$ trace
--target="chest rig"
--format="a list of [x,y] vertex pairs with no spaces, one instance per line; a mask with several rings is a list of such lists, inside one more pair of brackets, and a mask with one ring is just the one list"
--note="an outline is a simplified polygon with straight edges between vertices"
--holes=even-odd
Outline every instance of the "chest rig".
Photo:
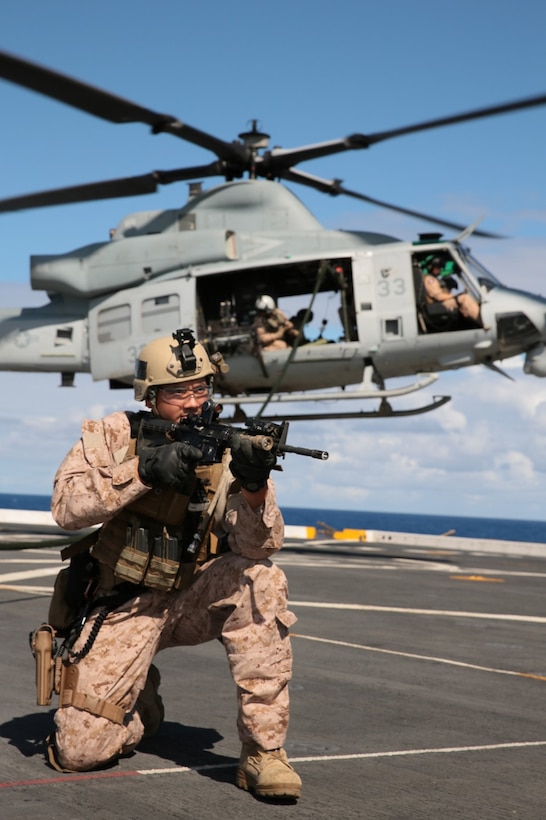
[[[223,462],[197,466],[194,487],[191,495],[183,495],[167,487],[155,488],[123,509],[102,527],[92,551],[94,557],[113,571],[116,584],[125,581],[160,590],[184,589],[188,587],[197,568],[219,552],[219,540],[211,531],[218,506],[222,509],[230,479],[225,456]],[[140,413],[128,414],[131,424],[131,443],[125,459],[134,457]]]
[[270,313],[266,314],[264,318],[264,325],[265,329],[269,332],[275,332],[279,330],[285,323],[284,319],[276,309]]

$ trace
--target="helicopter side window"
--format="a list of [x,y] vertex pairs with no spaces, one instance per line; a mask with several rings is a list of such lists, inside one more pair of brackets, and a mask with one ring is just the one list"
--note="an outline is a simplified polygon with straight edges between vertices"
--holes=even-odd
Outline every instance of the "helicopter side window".
[[177,327],[181,325],[180,308],[180,301],[179,294],[165,294],[149,299],[144,299],[142,303],[142,329],[146,334],[150,334],[166,332],[172,327]]
[[131,335],[131,310],[129,304],[125,303],[100,310],[97,317],[97,338],[100,343],[105,343],[125,338]]
[[309,332],[309,325],[313,322],[314,314],[309,308],[300,308],[295,314],[291,316],[289,320],[295,332],[291,341],[294,344],[299,333],[299,346],[311,343],[311,339],[305,334]]
[[490,291],[501,284],[497,278],[480,262],[476,259],[467,251],[460,249],[460,252],[470,271],[478,282],[481,288],[486,292]]

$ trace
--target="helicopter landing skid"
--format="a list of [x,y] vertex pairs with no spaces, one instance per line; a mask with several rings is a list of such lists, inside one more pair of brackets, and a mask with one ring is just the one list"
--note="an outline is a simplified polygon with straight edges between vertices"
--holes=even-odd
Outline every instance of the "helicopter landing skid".
[[[311,414],[306,413],[291,415],[274,416],[268,415],[260,415],[261,420],[274,422],[285,421],[320,420],[370,418],[379,418],[408,416],[424,414],[442,406],[451,400],[451,396],[435,396],[434,401],[427,405],[421,407],[402,410],[393,410],[390,404],[386,399],[382,399],[379,408],[373,411],[364,411],[321,413]],[[234,416],[227,418],[222,417],[223,422],[228,423],[244,421],[247,416],[238,404]]]
[[[282,419],[287,421],[306,420],[324,420],[340,418],[379,418],[417,415],[429,412],[442,406],[451,400],[451,396],[434,396],[432,402],[421,407],[398,410],[393,409],[388,399],[420,390],[428,386],[439,377],[434,373],[424,373],[422,379],[404,387],[386,389],[382,384],[380,388],[371,388],[369,376],[365,379],[358,389],[350,391],[339,390],[331,393],[282,393],[272,396],[258,395],[220,398],[221,404],[231,404],[235,406],[233,418],[223,419],[227,422],[240,422],[248,416],[240,405],[248,403],[259,403],[263,405],[262,409],[258,414],[261,419],[271,421]],[[380,407],[372,411],[358,411],[314,413],[302,413],[278,416],[265,415],[262,411],[268,403],[279,403],[309,401],[336,401],[350,399],[380,399]]]
[[378,383],[373,381],[371,368],[366,368],[364,381],[354,390],[347,390],[343,388],[330,392],[309,391],[305,392],[287,392],[251,394],[247,395],[227,396],[219,398],[220,403],[234,405],[249,404],[288,403],[311,401],[328,401],[364,399],[387,399],[411,393],[426,388],[439,378],[437,373],[427,373],[419,374],[422,378],[410,384],[394,388],[385,388],[383,382]]

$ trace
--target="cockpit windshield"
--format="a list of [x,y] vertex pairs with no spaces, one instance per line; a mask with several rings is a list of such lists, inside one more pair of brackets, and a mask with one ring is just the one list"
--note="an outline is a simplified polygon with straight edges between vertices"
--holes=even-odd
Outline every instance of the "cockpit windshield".
[[468,250],[459,246],[458,251],[464,261],[470,272],[478,282],[483,290],[489,291],[501,285],[500,281],[481,264],[478,260],[474,258]]

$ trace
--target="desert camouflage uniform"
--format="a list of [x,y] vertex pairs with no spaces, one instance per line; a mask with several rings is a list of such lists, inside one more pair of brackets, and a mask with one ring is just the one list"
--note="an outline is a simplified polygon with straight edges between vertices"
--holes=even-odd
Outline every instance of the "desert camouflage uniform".
[[[89,654],[77,663],[77,689],[81,694],[119,706],[125,714],[121,724],[78,707],[61,705],[55,714],[57,755],[61,765],[70,770],[89,770],[133,749],[143,737],[144,726],[135,705],[156,652],[169,647],[198,644],[221,637],[238,694],[238,731],[242,743],[254,742],[266,750],[283,746],[289,717],[288,681],[291,677],[292,658],[288,629],[297,619],[287,608],[287,585],[284,573],[269,559],[282,545],[284,523],[276,502],[273,482],[269,480],[267,497],[264,506],[253,511],[240,491],[228,496],[220,506],[214,527],[219,535],[226,532],[230,550],[199,566],[189,589],[172,591],[146,590],[106,616]],[[100,421],[84,421],[81,440],[69,452],[56,474],[51,509],[58,524],[69,531],[108,521],[124,507],[152,491],[139,480],[135,457],[127,457],[130,444],[130,426],[125,413],[117,412]],[[73,650],[83,647],[97,616],[91,616]]]

